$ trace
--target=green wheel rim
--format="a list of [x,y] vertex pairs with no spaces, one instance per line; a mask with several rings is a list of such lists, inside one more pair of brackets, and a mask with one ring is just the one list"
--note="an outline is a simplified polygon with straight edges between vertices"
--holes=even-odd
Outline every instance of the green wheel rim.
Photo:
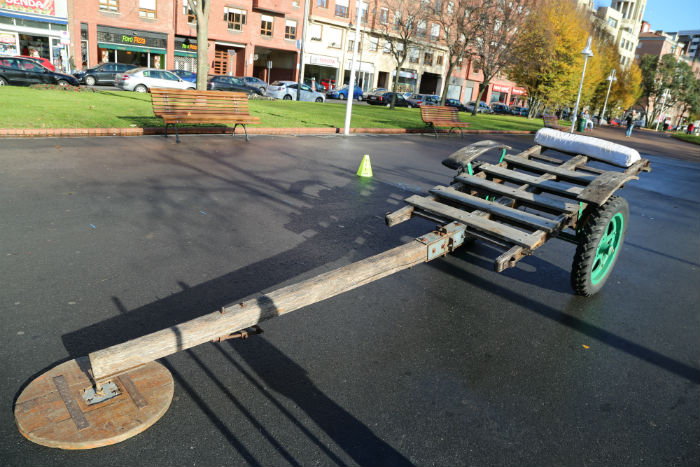
[[611,269],[619,247],[621,243],[624,223],[624,219],[622,213],[617,212],[611,219],[598,245],[591,272],[591,283],[595,285],[603,280],[609,273]]

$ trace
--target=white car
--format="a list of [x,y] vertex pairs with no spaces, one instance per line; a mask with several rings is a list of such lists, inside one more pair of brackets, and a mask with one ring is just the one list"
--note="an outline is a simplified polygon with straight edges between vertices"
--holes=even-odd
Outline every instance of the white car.
[[[278,99],[289,100],[296,100],[297,96],[297,82],[291,81],[276,81],[268,86],[267,92],[267,96]],[[325,95],[320,92],[313,91],[311,87],[305,84],[301,84],[301,101],[321,102],[325,102]]]
[[115,85],[120,88],[126,91],[145,92],[152,88],[165,88],[195,90],[195,84],[182,79],[173,73],[165,70],[152,68],[145,68],[141,67],[130,70],[125,73],[116,75],[115,80]]

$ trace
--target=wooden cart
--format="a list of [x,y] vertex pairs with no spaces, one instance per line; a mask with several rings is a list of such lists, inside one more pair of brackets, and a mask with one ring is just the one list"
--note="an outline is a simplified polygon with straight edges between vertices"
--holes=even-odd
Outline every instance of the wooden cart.
[[[561,153],[553,158],[548,149],[537,145],[515,155],[507,155],[509,147],[492,141],[482,141],[459,150],[442,163],[459,171],[450,186],[435,186],[428,196],[412,196],[407,199],[408,206],[386,216],[389,227],[417,216],[437,222],[437,228],[405,244],[371,257],[201,316],[186,322],[63,363],[41,375],[26,386],[15,402],[15,417],[20,433],[38,444],[65,449],[89,449],[116,443],[138,434],[156,422],[166,411],[172,399],[174,382],[169,371],[155,360],[203,343],[247,336],[250,331],[259,332],[258,323],[296,310],[444,255],[459,247],[470,236],[485,240],[500,247],[504,252],[494,260],[497,272],[511,266],[555,236],[578,245],[572,270],[572,284],[577,294],[590,295],[600,290],[610,274],[623,241],[630,211],[625,200],[611,195],[640,172],[650,170],[649,162],[643,159],[623,170],[603,169],[587,156]],[[502,151],[497,164],[477,161],[477,157],[491,150]]]
[[[609,276],[618,256],[628,226],[629,208],[626,200],[612,195],[630,180],[637,180],[639,172],[651,170],[649,160],[641,159],[624,169],[587,156],[559,151],[537,145],[515,155],[508,155],[509,146],[486,140],[465,147],[444,160],[443,164],[458,171],[451,185],[431,188],[429,196],[412,196],[405,200],[409,205],[386,216],[387,225],[392,226],[416,216],[435,221],[442,225],[455,221],[466,225],[467,234],[486,241],[502,249],[503,253],[495,259],[495,270],[499,272],[514,265],[554,236],[578,245],[572,265],[571,281],[574,292],[588,297],[600,290]],[[497,164],[478,161],[478,157],[490,150],[501,150],[501,156]]]

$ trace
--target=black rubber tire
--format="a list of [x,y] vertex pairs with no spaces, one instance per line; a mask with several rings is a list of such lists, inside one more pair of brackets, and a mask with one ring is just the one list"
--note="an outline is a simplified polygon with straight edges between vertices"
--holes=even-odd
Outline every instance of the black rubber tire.
[[339,100],[345,100],[345,98],[343,94],[339,94],[338,97]]
[[[629,218],[629,205],[624,198],[613,196],[606,203],[599,207],[584,211],[584,226],[578,233],[579,241],[573,261],[571,273],[571,285],[577,295],[590,296],[600,291],[610,276],[621,250],[627,230]],[[597,251],[602,238],[608,228],[612,218],[619,213],[623,216],[622,230],[612,262],[607,268],[606,275],[596,283],[591,280],[596,260]]]
[[283,98],[283,100],[292,100],[292,99],[291,95],[285,95]]
[[8,82],[2,77],[0,77],[0,86],[4,86],[8,85]]
[[85,77],[85,84],[89,86],[94,86],[96,82],[96,80],[93,76],[89,75]]
[[363,96],[361,95],[357,97],[357,101],[360,102],[362,102],[363,98]]
[[57,81],[57,84],[62,87],[66,87],[70,85],[69,84],[68,81],[61,79]]
[[139,84],[134,89],[135,92],[145,93],[148,92],[148,88],[145,85]]
[[315,100],[315,102],[320,103],[324,102],[323,101],[323,98],[321,97],[317,97]]

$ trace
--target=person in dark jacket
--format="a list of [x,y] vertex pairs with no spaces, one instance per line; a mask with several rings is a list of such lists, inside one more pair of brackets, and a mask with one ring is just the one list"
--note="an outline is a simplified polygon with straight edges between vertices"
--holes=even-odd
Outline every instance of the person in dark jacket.
[[634,126],[634,122],[633,115],[629,112],[626,118],[626,126],[627,128],[625,136],[627,137],[631,137],[632,131]]

